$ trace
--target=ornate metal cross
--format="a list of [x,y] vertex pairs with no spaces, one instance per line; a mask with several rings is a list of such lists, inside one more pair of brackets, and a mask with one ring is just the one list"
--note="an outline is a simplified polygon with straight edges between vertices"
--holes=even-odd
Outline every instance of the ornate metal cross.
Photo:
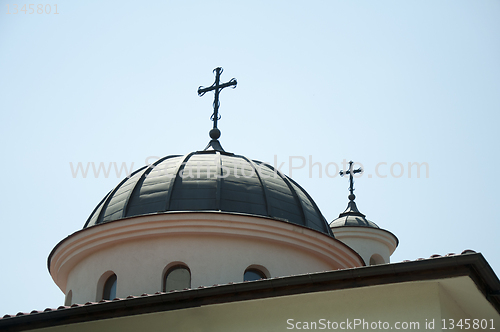
[[[349,169],[346,171],[345,172],[342,170],[339,172],[340,176],[349,175],[350,177],[350,185],[349,189],[350,193],[349,198],[350,200],[354,200],[355,197],[353,193],[354,189],[354,185],[353,176],[354,174],[361,173],[363,170],[360,168],[353,170],[353,161],[350,161],[349,164]],[[352,199],[351,197],[352,194]]]
[[213,71],[216,75],[214,83],[209,87],[205,88],[201,86],[198,89],[198,95],[201,97],[207,92],[214,90],[215,94],[213,106],[214,106],[214,111],[210,119],[214,122],[213,128],[217,130],[217,121],[221,118],[218,112],[219,106],[219,93],[223,88],[231,86],[235,88],[237,84],[237,79],[233,78],[228,82],[220,84],[220,76],[224,70],[220,67],[216,67]]

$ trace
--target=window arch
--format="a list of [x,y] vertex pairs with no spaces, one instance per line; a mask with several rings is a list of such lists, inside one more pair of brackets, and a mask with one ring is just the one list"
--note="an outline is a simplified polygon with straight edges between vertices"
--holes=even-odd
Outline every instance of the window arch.
[[107,271],[100,277],[97,286],[97,291],[96,300],[98,301],[103,300],[111,300],[116,298],[117,284],[117,278],[116,274],[112,271]]
[[251,265],[245,270],[243,278],[244,281],[254,281],[262,279],[266,279],[269,277],[269,273],[265,267],[255,265]]
[[371,265],[375,265],[384,264],[385,263],[384,259],[381,255],[377,254],[373,254],[370,258],[369,263],[371,267]]
[[117,278],[116,274],[112,274],[106,281],[104,285],[103,292],[103,299],[106,300],[111,300],[115,298],[117,298],[116,297]]
[[64,305],[67,306],[71,306],[72,302],[72,290],[68,290],[70,291],[66,294],[65,301]]
[[165,274],[163,280],[163,291],[180,290],[188,288],[191,288],[191,275],[190,271],[188,267],[183,265],[176,265],[169,268]]

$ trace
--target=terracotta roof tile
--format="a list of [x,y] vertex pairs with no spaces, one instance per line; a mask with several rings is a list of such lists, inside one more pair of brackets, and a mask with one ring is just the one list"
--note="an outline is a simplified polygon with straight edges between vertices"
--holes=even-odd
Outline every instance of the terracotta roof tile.
[[[152,296],[165,294],[170,293],[179,292],[179,290],[172,290],[168,292],[161,292],[159,291],[153,294],[144,293],[139,296],[130,295],[125,298],[115,298],[112,300],[102,300],[98,302],[87,302],[83,304],[73,304],[70,306],[60,306],[56,308],[47,308],[42,311],[34,310],[29,313],[20,312],[15,315],[6,314],[2,317],[0,319],[12,318],[13,317],[22,316],[60,310],[86,306],[96,305],[96,304],[112,302],[120,301],[124,301],[128,299],[135,299],[141,297],[148,297]],[[475,251],[468,249],[461,252],[461,254],[449,253],[443,256],[435,254],[426,259],[424,258],[418,258],[414,261],[421,261],[429,259],[444,257],[456,256],[476,253]],[[215,284],[212,286],[200,286],[195,289],[200,289],[216,287],[238,284],[234,282],[229,282],[225,284]],[[276,277],[272,278],[268,278],[267,280],[272,279],[280,279],[280,277]],[[185,288],[184,291],[193,290],[189,288]],[[401,262],[411,262],[411,260],[405,260]],[[307,275],[312,275],[316,273],[307,273]],[[240,283],[244,283],[248,281],[244,281]]]

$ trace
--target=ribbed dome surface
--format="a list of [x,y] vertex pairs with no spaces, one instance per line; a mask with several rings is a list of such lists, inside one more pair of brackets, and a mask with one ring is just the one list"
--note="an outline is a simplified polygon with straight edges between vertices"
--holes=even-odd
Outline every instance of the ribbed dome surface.
[[333,228],[347,226],[362,226],[366,227],[379,228],[379,226],[373,222],[367,219],[363,216],[344,216],[336,219],[330,223],[330,227]]
[[310,228],[333,236],[327,222],[310,196],[293,180],[277,171],[271,166],[258,161],[252,161],[243,156],[213,150],[196,152],[183,156],[166,156],[150,166],[141,168],[120,182],[98,205],[85,223],[84,228],[129,217],[169,212],[192,211],[218,211],[247,214],[274,218]]
[[347,226],[361,226],[366,227],[379,228],[379,226],[370,220],[366,219],[366,216],[359,211],[355,202],[352,199],[348,204],[347,208],[344,212],[340,214],[338,219],[333,220],[330,224],[330,228],[333,228]]

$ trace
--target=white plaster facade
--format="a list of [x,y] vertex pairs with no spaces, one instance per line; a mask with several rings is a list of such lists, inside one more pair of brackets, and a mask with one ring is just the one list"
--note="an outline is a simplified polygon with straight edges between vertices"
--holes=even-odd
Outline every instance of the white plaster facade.
[[372,227],[350,226],[343,226],[339,227],[333,227],[331,228],[335,238],[341,241],[356,251],[363,259],[366,265],[373,265],[390,263],[390,257],[395,250],[398,244],[398,240],[391,232],[381,229]]
[[468,276],[454,278],[390,284],[347,289],[306,293],[297,295],[273,297],[248,301],[232,301],[227,303],[199,306],[183,309],[120,317],[38,329],[34,331],[64,332],[111,331],[210,331],[218,332],[249,331],[261,331],[334,330],[364,330],[385,331],[389,330],[438,331],[449,331],[451,322],[468,321],[470,325],[469,331],[484,330],[472,325],[475,319],[484,325],[488,331],[495,331],[500,325],[500,315],[478,290],[473,281]]
[[173,265],[180,264],[187,266],[191,272],[191,288],[243,281],[244,271],[249,267],[259,267],[270,278],[364,266],[362,258],[353,250],[341,242],[317,231],[281,221],[262,217],[216,212],[180,212],[136,217],[115,221],[84,229],[75,233],[62,241],[54,249],[49,259],[52,278],[65,294],[71,293],[71,303],[82,303],[101,300],[103,275],[117,274],[117,298],[161,291],[166,270]]

